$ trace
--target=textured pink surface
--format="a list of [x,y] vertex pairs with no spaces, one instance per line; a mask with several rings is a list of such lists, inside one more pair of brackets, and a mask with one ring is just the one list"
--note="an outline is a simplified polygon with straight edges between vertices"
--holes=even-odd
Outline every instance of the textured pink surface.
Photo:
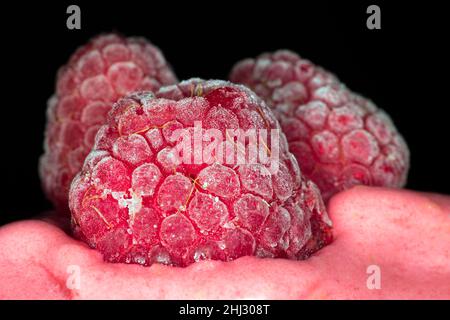
[[[429,298],[450,299],[450,197],[446,196],[366,187],[356,187],[332,197],[328,207],[335,226],[335,241],[306,261],[292,261],[280,259],[260,259],[252,257],[244,257],[232,262],[200,262],[185,268],[179,268],[156,265],[145,267],[135,265],[103,263],[100,253],[69,237],[53,225],[39,221],[22,221],[5,226],[0,229],[0,299],[108,299],[189,298],[193,299],[208,298],[335,299],[425,299]],[[70,290],[66,288],[67,270],[68,265],[79,265],[81,273],[79,290]],[[369,290],[366,285],[368,275],[366,271],[369,265],[378,265],[381,271],[381,289]]]

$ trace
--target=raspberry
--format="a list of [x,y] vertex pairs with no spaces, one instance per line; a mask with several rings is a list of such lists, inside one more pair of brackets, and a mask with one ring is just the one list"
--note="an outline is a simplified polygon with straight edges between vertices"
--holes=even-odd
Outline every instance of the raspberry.
[[[186,266],[196,261],[207,259],[229,261],[245,255],[304,259],[331,241],[331,224],[317,187],[310,181],[302,177],[294,156],[288,152],[287,143],[277,121],[264,102],[246,87],[222,81],[207,81],[192,79],[179,84],[161,88],[155,96],[149,92],[137,92],[120,99],[114,106],[105,125],[98,131],[93,149],[87,157],[81,172],[74,179],[68,196],[74,231],[77,236],[102,252],[106,261],[150,265],[156,262],[178,266]],[[267,157],[260,157],[258,161],[251,161],[252,136],[247,132],[268,136],[263,148],[259,143],[258,154],[264,152]],[[242,129],[237,135],[229,136],[232,128]],[[266,131],[276,132],[280,135],[278,140]],[[240,151],[245,154],[244,161],[238,162]]]
[[44,190],[47,196],[60,211],[68,211],[68,190],[72,179],[81,168],[84,160],[93,145],[95,136],[99,128],[106,120],[106,116],[111,107],[113,102],[123,95],[136,90],[156,90],[163,85],[172,84],[176,82],[175,76],[166,62],[160,50],[142,38],[124,38],[115,34],[107,34],[95,37],[87,44],[76,51],[70,59],[67,65],[60,69],[57,76],[56,93],[48,102],[47,123],[44,146],[45,152],[40,161],[40,174]]
[[365,98],[348,90],[335,76],[290,51],[282,50],[273,53],[265,53],[254,59],[246,59],[236,64],[230,75],[231,81],[246,85],[262,97],[274,111],[286,135],[290,150],[296,157],[305,176],[312,180],[319,186],[324,200],[328,200],[335,193],[359,184],[390,187],[401,187],[405,185],[409,166],[409,150],[403,138],[397,131],[388,115]]

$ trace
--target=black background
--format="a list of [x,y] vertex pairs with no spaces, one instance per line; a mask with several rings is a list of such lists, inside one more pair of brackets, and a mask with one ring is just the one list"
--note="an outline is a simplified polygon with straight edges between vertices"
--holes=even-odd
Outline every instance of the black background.
[[[369,97],[389,113],[410,147],[411,155],[411,166],[407,188],[417,190],[450,194],[450,176],[448,166],[449,98],[448,37],[446,11],[437,4],[404,2],[388,3],[378,1],[362,2],[277,1],[272,3],[239,1],[178,2],[136,1],[129,0],[118,3],[95,1],[60,1],[2,4],[1,17],[1,79],[1,112],[2,146],[0,223],[30,217],[51,207],[42,193],[37,172],[37,162],[42,150],[46,102],[54,90],[55,73],[75,49],[100,32],[118,31],[128,36],[137,35],[146,37],[162,49],[180,79],[196,76],[206,78],[226,78],[233,64],[240,59],[281,48],[288,48],[335,73],[353,90]],[[67,30],[66,25],[66,7],[72,3],[81,6],[81,30]],[[366,25],[366,9],[369,4],[378,4],[381,8],[381,30],[367,30]]]

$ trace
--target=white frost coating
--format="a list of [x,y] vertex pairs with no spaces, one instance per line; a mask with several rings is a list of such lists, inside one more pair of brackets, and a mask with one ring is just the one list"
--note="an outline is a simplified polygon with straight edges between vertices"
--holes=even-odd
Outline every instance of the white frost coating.
[[174,91],[178,88],[182,91],[188,92],[197,86],[201,86],[203,93],[212,91],[213,89],[221,87],[233,87],[245,92],[250,103],[255,104],[262,104],[263,102],[254,92],[244,85],[233,83],[229,81],[212,79],[207,80],[199,78],[192,78],[185,80],[176,85],[172,85],[160,88],[156,95],[165,95]]
[[138,134],[131,134],[133,135],[119,137],[114,143],[112,150],[115,157],[120,159],[131,164],[136,165],[145,160],[149,158],[152,154],[150,147],[144,137]]
[[109,156],[109,152],[102,150],[93,150],[87,155],[84,162],[84,166],[90,166],[94,167],[99,161],[108,156]]
[[[116,73],[120,73],[122,72],[121,68],[126,69],[136,69],[142,72],[136,64],[132,61],[118,61],[120,62],[116,62],[109,67],[108,71],[108,75],[111,76],[111,74]],[[143,95],[142,93],[138,94],[143,97],[146,98],[150,95],[154,95],[150,92],[143,92]]]
[[218,241],[217,243],[218,247],[222,250],[226,249],[226,245],[225,241]]
[[102,54],[108,62],[113,62],[124,61],[128,59],[130,53],[128,49],[124,44],[118,43],[113,43],[106,45],[102,50]]
[[345,91],[345,87],[342,83],[338,85],[327,85],[319,88],[314,91],[313,96],[314,99],[325,101],[329,106],[334,107],[341,105],[347,102],[348,98],[346,94],[341,94]]
[[144,265],[146,261],[146,259],[145,258],[141,256],[138,256],[134,258],[134,261],[141,265]]
[[[47,121],[52,121],[56,120],[54,118],[56,114],[56,110],[58,99],[56,95],[53,95],[48,99],[47,104]],[[45,145],[47,145],[46,142]]]
[[258,59],[256,62],[253,74],[253,78],[255,79],[259,79],[262,77],[263,73],[272,63],[273,62],[269,59]]
[[283,86],[275,89],[273,92],[272,96],[272,100],[277,102],[280,101],[286,103],[289,101],[293,101],[297,100],[304,99],[307,97],[307,93],[306,89],[302,83],[296,82],[289,82]]
[[344,136],[341,141],[342,148],[343,154],[349,159],[361,163],[365,165],[370,165],[379,153],[380,152],[378,144],[376,140],[369,132],[362,130],[354,130]]
[[223,228],[228,229],[235,229],[236,227],[236,226],[233,221],[234,220],[230,220],[228,221],[224,224],[222,226]]
[[159,252],[155,257],[155,261],[159,263],[159,264],[168,265],[170,264],[171,260],[170,261],[170,256],[165,252]]
[[323,131],[319,132],[312,137],[311,141],[313,149],[318,157],[324,162],[329,163],[333,163],[337,161],[339,156],[338,139],[335,134],[328,130]]
[[243,187],[247,190],[254,193],[259,195],[265,198],[271,199],[273,192],[272,179],[271,181],[272,175],[268,169],[264,166],[258,163],[254,164],[241,165],[238,170],[240,179]]
[[345,105],[341,107],[335,108],[331,111],[328,121],[331,128],[332,127],[335,132],[344,133],[355,129],[359,129],[363,127],[363,121],[361,117],[356,108],[352,108],[351,105]]
[[236,69],[243,69],[253,67],[254,61],[255,60],[251,58],[247,58],[242,60],[233,68]]
[[145,163],[139,167],[134,170],[132,174],[132,187],[134,191],[142,196],[151,196],[154,194],[156,187],[159,182],[161,178],[161,173],[158,167],[151,163]]
[[103,125],[99,128],[95,137],[94,143],[93,150],[98,149],[99,149],[98,147],[100,143],[100,142],[107,134],[107,130],[108,132],[109,127],[106,123],[105,125]]
[[111,196],[116,200],[121,208],[127,208],[130,219],[130,225],[132,225],[134,221],[135,214],[137,214],[142,208],[142,198],[139,194],[135,193],[130,187],[129,192],[132,198],[125,198],[127,193],[123,192],[111,192]]
[[[103,188],[102,194],[99,196],[103,199],[105,199],[108,195],[112,194],[112,191],[109,189],[105,188],[104,190]],[[99,180],[98,179],[94,179],[94,181],[95,183],[95,180]]]
[[329,113],[329,111],[325,103],[321,101],[312,101],[308,103],[300,106],[295,112],[296,116],[302,120],[312,128],[315,129],[321,129],[324,125]]
[[272,88],[276,88],[282,85],[282,83],[283,83],[281,79],[277,78],[278,79],[271,80],[266,82],[267,87]]
[[141,92],[136,92],[130,95],[130,98],[138,100],[142,105],[147,106],[154,98],[155,100],[155,95],[150,91],[139,91]]
[[170,86],[165,86],[161,87],[158,91],[158,94],[164,94],[172,92],[172,91],[177,89],[177,85],[168,85]]
[[[98,50],[94,50],[89,52],[88,52],[83,55],[78,62],[76,66],[77,71],[83,75],[84,76],[91,77],[101,73],[104,68],[104,63],[101,55],[99,51]],[[86,72],[86,70],[90,72],[86,74],[82,74]],[[93,73],[92,71],[92,67],[95,66]]]

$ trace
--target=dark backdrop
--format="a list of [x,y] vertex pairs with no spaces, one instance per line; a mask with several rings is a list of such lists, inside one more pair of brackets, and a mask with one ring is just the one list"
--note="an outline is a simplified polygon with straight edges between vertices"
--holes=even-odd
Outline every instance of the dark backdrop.
[[[46,101],[54,89],[55,74],[59,66],[65,63],[72,52],[94,35],[101,32],[118,31],[128,36],[135,35],[145,36],[161,48],[181,79],[197,76],[205,78],[226,78],[232,65],[242,58],[281,48],[288,48],[337,74],[351,89],[369,97],[390,114],[399,130],[407,140],[411,151],[411,168],[407,188],[450,194],[448,160],[449,121],[446,112],[449,107],[448,70],[448,50],[444,47],[449,37],[444,9],[435,4],[406,2],[395,5],[379,1],[363,2],[278,1],[266,4],[262,2],[190,1],[180,4],[175,1],[127,1],[115,4],[111,2],[60,1],[2,4],[2,40],[1,93],[2,167],[0,223],[26,218],[51,208],[42,193],[37,172],[37,160],[42,151]],[[67,30],[66,25],[66,7],[73,2],[81,6],[82,30]],[[381,7],[382,30],[367,30],[366,25],[366,7],[373,2]]]

